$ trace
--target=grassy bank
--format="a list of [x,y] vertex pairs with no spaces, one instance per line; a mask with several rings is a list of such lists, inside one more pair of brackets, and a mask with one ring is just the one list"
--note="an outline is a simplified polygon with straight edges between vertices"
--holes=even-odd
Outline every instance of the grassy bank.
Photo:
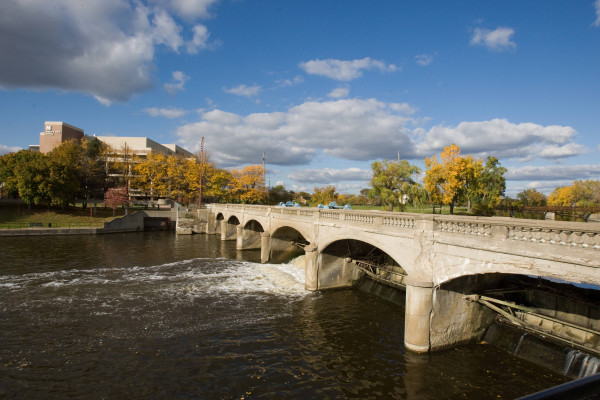
[[[82,209],[82,207],[71,207],[64,211],[59,209],[40,206],[32,206],[30,210],[26,204],[6,201],[0,201],[0,229],[28,228],[32,226],[37,227],[37,226],[63,228],[72,227],[102,227],[104,222],[113,219],[113,210],[108,208],[97,207],[95,215],[90,215],[90,208]],[[118,216],[123,215],[123,210],[118,209],[116,215]]]

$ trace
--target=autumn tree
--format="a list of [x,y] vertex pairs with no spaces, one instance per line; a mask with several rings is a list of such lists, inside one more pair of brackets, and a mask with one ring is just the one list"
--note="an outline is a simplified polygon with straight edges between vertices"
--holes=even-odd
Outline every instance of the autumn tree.
[[600,205],[600,181],[596,180],[575,180],[572,185],[557,188],[552,192],[548,198],[548,205],[557,206],[578,206],[582,207],[589,206],[596,206]]
[[113,218],[115,215],[116,209],[120,206],[126,206],[129,202],[128,197],[127,188],[123,186],[123,187],[112,188],[108,189],[104,196],[104,202],[107,206],[113,210]]
[[267,195],[266,189],[264,183],[264,169],[262,165],[250,165],[238,170],[234,170],[231,172],[232,176],[231,187],[235,195],[241,203],[248,203],[250,204],[263,202],[266,199]]
[[462,157],[460,154],[460,148],[453,143],[450,147],[445,147],[440,156],[441,162],[438,161],[435,155],[425,160],[427,168],[424,180],[426,190],[430,193],[431,201],[449,205],[451,215],[454,211],[454,206],[458,201],[462,199],[466,200],[470,211],[471,201],[476,197],[480,190],[479,181],[478,181],[483,169],[482,162],[474,159],[469,155]]
[[223,169],[217,168],[210,163],[205,165],[205,168],[203,174],[203,197],[211,198],[216,201],[233,202],[235,198],[232,188],[233,175],[230,171]]
[[389,210],[392,211],[394,206],[399,206],[403,212],[407,204],[420,197],[421,184],[417,183],[413,176],[420,173],[421,169],[405,160],[394,161],[386,160],[382,161],[376,161],[371,164],[373,175],[371,182],[372,188],[367,195],[371,198],[380,200],[382,204],[387,205]]
[[329,185],[318,188],[315,188],[310,201],[310,205],[314,207],[320,204],[327,205],[332,202],[337,201],[338,197],[338,193],[336,193],[334,186]]

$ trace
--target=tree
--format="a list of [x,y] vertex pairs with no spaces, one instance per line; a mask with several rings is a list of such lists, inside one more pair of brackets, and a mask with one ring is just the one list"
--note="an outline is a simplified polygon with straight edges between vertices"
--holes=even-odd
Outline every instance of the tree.
[[310,203],[313,207],[319,204],[327,205],[332,202],[337,201],[338,197],[338,193],[336,193],[334,186],[328,185],[329,186],[324,186],[320,188],[314,188],[314,192],[311,198]]
[[233,178],[231,183],[233,192],[240,202],[250,204],[263,202],[266,198],[267,194],[264,183],[264,169],[262,165],[250,165],[239,170],[233,170],[231,174]]
[[48,153],[48,170],[49,176],[45,186],[45,190],[53,202],[59,205],[64,209],[70,204],[74,202],[80,190],[82,181],[84,150],[76,141],[67,141]]
[[[547,200],[545,195],[534,188],[531,188],[516,194],[520,204],[524,206],[545,206]],[[570,193],[568,196],[571,197]]]
[[10,185],[15,185],[18,194],[23,201],[30,207],[34,204],[38,204],[45,200],[48,201],[48,207],[50,204],[50,199],[47,191],[48,187],[49,175],[48,171],[49,163],[49,158],[46,154],[32,152],[25,150],[21,150],[15,159],[12,171],[14,175],[14,181],[10,180]]
[[548,198],[548,204],[555,206],[578,206],[582,207],[589,206],[596,206],[600,205],[600,181],[596,180],[575,180],[571,186],[560,187],[555,189]]
[[506,181],[504,175],[507,171],[507,169],[501,166],[497,158],[488,156],[484,167],[480,174],[478,182],[479,196],[475,203],[475,214],[482,214],[491,215],[495,206],[499,204],[505,192],[506,186]]
[[470,155],[463,157],[460,156],[460,148],[453,143],[450,147],[445,147],[440,156],[441,164],[437,159],[435,155],[430,158],[426,158],[425,162],[427,167],[426,174],[424,179],[425,187],[429,194],[432,201],[450,205],[450,213],[453,214],[455,203],[462,199],[466,200],[470,210],[470,205],[471,201],[479,192],[479,185],[478,180],[482,172],[483,168],[481,160],[475,160]]
[[405,160],[394,161],[385,160],[381,161],[376,161],[371,164],[373,175],[371,182],[372,189],[368,193],[368,197],[380,200],[382,204],[387,205],[389,210],[392,211],[394,206],[398,205],[403,212],[407,204],[419,196],[418,192],[421,185],[416,182],[413,176],[420,173],[421,169],[416,166],[412,165]]
[[129,203],[127,192],[127,188],[123,186],[124,187],[111,188],[105,193],[104,198],[104,203],[108,206],[113,210],[113,217],[115,216],[115,212],[118,206],[125,206]]
[[286,190],[283,185],[277,185],[270,188],[269,193],[269,204],[278,204],[281,202],[294,201],[295,192]]

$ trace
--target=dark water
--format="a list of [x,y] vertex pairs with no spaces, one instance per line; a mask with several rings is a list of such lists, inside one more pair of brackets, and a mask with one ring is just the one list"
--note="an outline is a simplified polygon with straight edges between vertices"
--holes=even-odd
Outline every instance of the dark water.
[[303,270],[293,265],[257,264],[258,252],[236,253],[234,241],[224,243],[214,236],[178,236],[166,232],[119,235],[20,238],[0,238],[0,398],[37,399],[243,399],[321,398],[482,399],[515,398],[563,382],[566,378],[517,358],[490,345],[472,345],[426,355],[407,353],[403,349],[404,308],[357,289],[314,293],[303,291]]

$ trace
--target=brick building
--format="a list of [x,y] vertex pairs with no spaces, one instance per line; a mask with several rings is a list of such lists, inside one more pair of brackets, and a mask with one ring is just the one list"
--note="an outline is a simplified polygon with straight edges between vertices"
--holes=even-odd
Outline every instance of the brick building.
[[81,141],[84,136],[84,130],[63,122],[55,121],[46,121],[44,125],[44,131],[40,133],[40,138],[39,151],[42,153],[47,153],[69,140],[74,140]]

